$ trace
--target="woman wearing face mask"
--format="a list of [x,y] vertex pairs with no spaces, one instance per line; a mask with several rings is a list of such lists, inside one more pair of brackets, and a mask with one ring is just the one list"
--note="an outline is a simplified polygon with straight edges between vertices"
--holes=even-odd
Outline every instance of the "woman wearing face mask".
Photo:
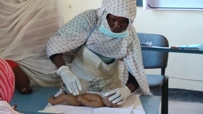
[[58,67],[57,74],[60,75],[69,94],[78,95],[83,93],[88,90],[101,92],[103,96],[110,96],[109,99],[113,103],[119,105],[125,102],[126,98],[133,92],[138,89],[143,94],[149,95],[150,93],[142,63],[140,44],[134,28],[132,24],[135,18],[136,12],[136,0],[103,0],[101,8],[97,9],[88,10],[78,15],[71,20],[59,29],[54,36],[50,38],[47,44],[47,52],[48,56],[57,67]]

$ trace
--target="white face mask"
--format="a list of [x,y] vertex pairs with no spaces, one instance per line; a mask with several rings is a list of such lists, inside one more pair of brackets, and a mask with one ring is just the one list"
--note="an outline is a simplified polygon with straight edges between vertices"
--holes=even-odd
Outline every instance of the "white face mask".
[[106,35],[107,35],[114,38],[124,38],[129,36],[129,33],[127,29],[126,31],[119,33],[114,33],[110,30],[107,29],[101,24],[99,28],[99,31]]

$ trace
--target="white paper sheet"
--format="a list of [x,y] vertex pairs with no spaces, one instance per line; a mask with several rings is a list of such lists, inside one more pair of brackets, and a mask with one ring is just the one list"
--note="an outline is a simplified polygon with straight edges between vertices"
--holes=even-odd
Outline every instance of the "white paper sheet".
[[[56,113],[57,112],[59,112],[63,114],[145,114],[145,112],[143,108],[139,97],[141,95],[136,94],[132,94],[126,101],[125,103],[118,107],[114,108],[106,107],[94,108],[82,106],[74,106],[59,104],[61,105],[56,105],[52,106],[49,102],[48,104],[43,111],[40,111],[44,113],[46,112],[49,113],[53,113],[55,112],[54,111],[49,112],[51,111],[48,109],[54,109]],[[59,95],[61,92],[59,91],[55,96]]]

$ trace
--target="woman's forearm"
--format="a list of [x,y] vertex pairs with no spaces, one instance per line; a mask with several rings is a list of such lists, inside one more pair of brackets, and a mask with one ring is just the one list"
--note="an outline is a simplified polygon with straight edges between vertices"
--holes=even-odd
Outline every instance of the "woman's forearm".
[[137,89],[138,89],[139,85],[135,78],[134,77],[131,73],[129,73],[129,77],[126,85],[129,89],[132,93],[133,92]]
[[63,55],[61,54],[54,54],[56,55],[52,55],[50,58],[54,64],[55,64],[57,68],[59,68],[64,65],[66,65],[64,59],[63,60]]
[[134,92],[136,90],[134,85],[130,83],[127,83],[126,85],[131,92]]

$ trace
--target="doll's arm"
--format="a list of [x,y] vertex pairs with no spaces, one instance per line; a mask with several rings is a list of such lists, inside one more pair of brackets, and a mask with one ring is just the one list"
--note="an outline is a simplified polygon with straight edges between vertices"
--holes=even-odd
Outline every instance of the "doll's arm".
[[74,96],[62,93],[61,95],[60,93],[60,95],[56,97],[52,96],[52,98],[48,98],[48,100],[52,105],[61,104],[65,102],[66,102],[71,105],[77,106],[81,106],[83,104],[78,101],[77,100],[77,96]]

